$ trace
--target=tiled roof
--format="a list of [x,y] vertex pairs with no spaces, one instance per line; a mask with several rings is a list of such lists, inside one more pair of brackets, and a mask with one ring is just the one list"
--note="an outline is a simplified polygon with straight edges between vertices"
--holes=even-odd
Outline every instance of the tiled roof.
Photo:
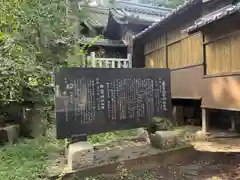
[[[143,20],[151,22],[156,22],[160,20],[165,16],[170,13],[172,9],[163,7],[151,6],[143,4],[136,3],[124,1],[116,1],[116,6],[115,10],[111,10],[114,11],[115,16],[120,19],[127,17],[136,18],[140,20]],[[85,5],[80,6],[88,10],[89,17],[87,18],[86,23],[90,24],[95,27],[105,27],[107,24],[109,12],[109,8],[99,7],[93,7]]]
[[87,19],[84,21],[89,24],[90,24],[95,27],[105,27],[107,24],[108,20],[109,10],[108,8],[100,7],[95,7],[85,6],[81,6],[84,8],[89,12],[87,12],[88,16]]
[[163,7],[148,5],[144,4],[136,3],[125,1],[116,1],[116,6],[118,9],[122,9],[128,12],[139,13],[143,14],[147,14],[155,16],[160,16],[165,15],[171,12],[173,10],[170,8]]
[[150,22],[157,22],[159,21],[168,14],[172,11],[172,9],[163,7],[151,6],[143,4],[136,3],[124,1],[117,1],[116,4],[116,9],[111,11],[112,13],[117,19],[126,20],[126,18],[138,19],[139,20]]
[[170,13],[166,15],[163,19],[158,22],[156,22],[149,26],[149,27],[142,31],[133,38],[135,39],[141,37],[148,32],[156,27],[161,25],[167,21],[174,16],[175,16],[196,4],[201,3],[202,3],[202,0],[187,0],[189,1],[185,1],[182,5],[179,6]]
[[239,11],[240,9],[240,3],[239,3],[235,5],[229,5],[211,13],[207,15],[202,17],[196,21],[193,25],[182,31],[185,32],[191,32],[197,29],[207,25],[211,23],[221,19],[234,13]]

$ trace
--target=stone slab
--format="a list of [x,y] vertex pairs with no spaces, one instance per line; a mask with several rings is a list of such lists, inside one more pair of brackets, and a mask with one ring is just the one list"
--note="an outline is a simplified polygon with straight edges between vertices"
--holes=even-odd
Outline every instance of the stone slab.
[[164,150],[169,149],[176,147],[177,143],[177,137],[173,132],[169,131],[157,131],[156,133],[151,135],[150,138],[151,136],[151,142],[153,147],[159,148]]
[[90,166],[94,163],[94,150],[93,145],[89,142],[76,142],[78,143],[70,144],[68,147],[67,156],[68,166],[71,170],[75,170],[83,168]]
[[[189,150],[194,152],[194,147],[193,149],[191,145],[186,146],[163,151],[159,149],[152,148],[150,144],[149,149],[148,154],[137,158],[126,159],[122,160],[124,163],[125,168],[129,169],[142,168],[142,166],[146,167],[146,164],[149,168],[149,162],[153,163],[152,162],[154,161],[159,162],[160,159],[163,159],[165,163],[171,164],[172,162],[177,163],[176,159],[183,159],[187,158],[181,154],[185,154],[189,155]],[[75,171],[68,170],[70,171],[65,172],[63,176],[67,179],[70,177],[76,177],[80,178],[92,176],[99,174],[99,171],[103,173],[106,171],[106,173],[113,171],[114,173],[116,169],[119,165],[119,160],[114,163],[104,164],[98,164],[94,163],[93,166],[87,168],[79,169]],[[53,179],[54,180],[58,178],[59,173],[62,173],[62,168],[59,172],[55,171],[49,171],[48,175],[49,179]],[[164,158],[162,158],[158,157],[160,156]]]
[[208,140],[208,134],[206,132],[202,131],[197,131],[195,134],[195,139],[193,140],[198,141],[204,141]]
[[8,125],[8,126],[0,128],[0,143],[8,143],[12,144],[18,139],[20,131],[20,129],[19,125]]

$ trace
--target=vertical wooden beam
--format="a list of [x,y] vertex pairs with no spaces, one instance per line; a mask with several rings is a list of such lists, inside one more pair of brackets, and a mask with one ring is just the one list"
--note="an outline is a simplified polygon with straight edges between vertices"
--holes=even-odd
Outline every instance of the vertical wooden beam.
[[205,134],[207,134],[208,128],[208,116],[207,109],[206,108],[202,108],[202,132]]
[[164,33],[164,54],[166,66],[168,69],[168,58],[167,55],[168,57],[167,48],[167,33]]
[[231,121],[231,126],[230,131],[235,132],[236,130],[236,125],[235,116],[232,116],[230,117]]
[[178,126],[184,125],[184,107],[182,106],[173,106],[173,112],[172,112],[174,123],[175,124],[180,125]]
[[206,54],[206,44],[204,43],[205,41],[205,37],[203,33],[201,33],[202,37],[202,48],[203,52],[202,50],[202,56],[203,70],[203,74],[206,75],[207,73],[207,69]]

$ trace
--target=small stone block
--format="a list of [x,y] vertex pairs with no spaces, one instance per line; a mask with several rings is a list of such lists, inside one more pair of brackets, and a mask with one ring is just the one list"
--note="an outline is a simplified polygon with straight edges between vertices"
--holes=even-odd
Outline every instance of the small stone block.
[[152,146],[155,147],[166,150],[166,149],[170,149],[176,147],[177,143],[177,138],[175,134],[173,132],[169,131],[157,131],[156,133],[151,135],[150,139],[151,139]]
[[206,133],[202,131],[197,131],[195,135],[195,141],[205,141],[209,138],[208,137],[207,133]]
[[69,145],[68,150],[68,156],[67,154],[68,161],[68,165],[71,170],[75,170],[84,168],[89,167],[92,165],[93,165],[94,159],[94,152],[93,145],[89,142],[76,142],[78,143],[71,144]]
[[19,125],[11,125],[1,128],[0,129],[0,142],[3,143],[7,143],[7,142],[11,144],[12,144],[16,141],[19,136],[19,134],[20,130]]

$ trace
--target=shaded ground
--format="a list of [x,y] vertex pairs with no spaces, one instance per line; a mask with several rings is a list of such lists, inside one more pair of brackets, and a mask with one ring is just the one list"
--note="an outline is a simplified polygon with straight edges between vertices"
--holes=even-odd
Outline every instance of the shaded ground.
[[32,140],[26,139],[20,139],[16,144],[12,145],[6,145],[0,147],[0,180],[45,180],[46,178],[46,167],[50,160],[56,159],[63,146],[61,143],[49,137],[40,137]]
[[[94,170],[95,172],[89,172],[87,176],[92,175],[96,175],[100,173],[108,171],[108,174],[103,175],[99,177],[95,177],[95,180],[121,180],[121,176],[123,180],[158,180],[162,179],[167,180],[179,180],[183,179],[190,180],[202,180],[213,179],[219,177],[218,179],[231,180],[240,180],[240,157],[239,153],[221,153],[201,152],[197,151],[191,152],[184,150],[182,153],[175,155],[167,153],[160,157],[151,157],[147,159],[139,159],[126,164],[113,174],[109,174],[111,172],[116,171],[116,166],[112,165],[99,169]],[[32,140],[21,140],[16,144],[12,146],[4,146],[0,147],[0,180],[42,180],[47,178],[45,171],[50,161],[54,161],[58,157],[60,152],[64,149],[64,142],[55,140],[55,128],[53,128],[49,136]],[[197,142],[194,144],[196,149],[203,151],[217,151],[240,152],[240,138],[219,138],[205,142]],[[96,143],[104,142],[120,137],[134,136],[138,134],[136,130],[134,131],[117,132],[91,136],[89,140]],[[190,131],[194,132],[200,128],[185,127],[174,131],[178,134],[181,134],[183,137],[190,136]],[[73,179],[71,176],[71,180],[87,180],[85,178],[77,178]],[[136,170],[130,170],[134,167],[138,167]]]
[[200,151],[218,152],[239,152],[240,154],[240,138],[216,138],[218,139],[214,139],[204,142],[198,142],[192,143],[194,146],[194,148]]
[[[51,164],[55,164],[56,159],[63,156],[65,146],[65,142],[56,140],[56,130],[55,126],[47,130],[47,136],[43,137],[39,137],[34,139],[25,139],[19,138],[17,142],[12,145],[8,145],[0,146],[0,180],[47,180],[47,174],[46,172]],[[116,137],[124,137],[133,136],[137,134],[137,129],[134,130],[113,132],[96,135],[90,136],[89,138],[90,142],[99,143],[105,142],[112,139],[116,139]]]
[[[194,157],[190,156],[186,159],[182,161],[177,163],[171,162],[163,164],[159,162],[158,164],[153,167],[150,163],[149,166],[151,168],[140,168],[136,170],[126,172],[124,168],[115,174],[113,175],[103,175],[94,177],[89,179],[102,180],[117,180],[121,179],[128,180],[161,180],[159,179],[168,180],[206,180],[210,179],[227,180],[236,180],[240,179],[240,153],[221,153],[199,152],[194,153]],[[124,177],[124,175],[125,174],[128,176]]]
[[178,127],[173,130],[174,133],[178,136],[192,144],[195,148],[195,149],[200,151],[215,152],[240,152],[240,134],[227,131],[228,130],[225,131],[217,129],[210,129],[209,134],[210,132],[209,139],[210,140],[203,142],[204,141],[199,142],[195,142],[194,140],[194,136],[197,131],[201,130],[201,127],[197,126],[181,126],[183,127]]
[[[98,172],[100,173],[104,172],[106,174],[99,175],[92,178],[88,176],[90,180],[162,180],[215,180],[240,180],[240,138],[234,133],[212,130],[212,137],[218,137],[216,138],[212,138],[205,142],[194,142],[193,137],[196,131],[200,130],[200,127],[185,126],[174,129],[175,134],[193,144],[195,149],[191,151],[187,150],[180,153],[176,153],[176,155],[167,153],[163,155],[153,157],[148,159],[133,161],[122,166],[115,172],[111,174],[110,171],[114,171],[115,166],[108,166],[98,169],[94,169],[95,173],[89,172],[87,173],[89,176]],[[78,176],[75,180],[86,180],[83,178]],[[132,169],[134,167],[137,169]]]

